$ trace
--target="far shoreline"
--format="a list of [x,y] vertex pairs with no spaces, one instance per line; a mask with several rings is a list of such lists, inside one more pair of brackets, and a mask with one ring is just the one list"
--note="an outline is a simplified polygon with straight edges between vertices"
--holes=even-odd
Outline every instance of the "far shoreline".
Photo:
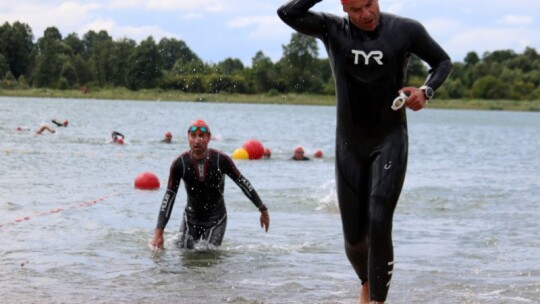
[[[250,104],[277,104],[335,106],[335,95],[298,94],[294,93],[284,94],[279,93],[271,94],[239,94],[219,93],[215,94],[207,93],[187,93],[180,91],[165,91],[156,89],[132,91],[124,88],[104,89],[91,89],[86,93],[76,90],[38,89],[0,89],[0,96],[5,97],[63,98],[70,99],[128,100],[186,102],[208,102]],[[473,99],[435,99],[427,107],[437,109],[495,110],[500,111],[513,111],[540,112],[540,100],[495,100]]]

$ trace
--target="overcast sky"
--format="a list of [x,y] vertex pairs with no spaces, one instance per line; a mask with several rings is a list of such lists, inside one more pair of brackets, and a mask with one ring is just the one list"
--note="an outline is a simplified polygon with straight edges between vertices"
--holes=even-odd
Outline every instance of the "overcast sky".
[[[59,0],[0,0],[0,23],[19,21],[28,24],[32,28],[35,39],[42,37],[46,27],[56,26],[64,36],[75,31],[81,38],[89,30],[106,30],[115,40],[126,37],[138,42],[152,35],[157,42],[161,37],[175,38],[184,41],[203,61],[216,63],[230,57],[240,59],[249,66],[252,58],[259,50],[276,61],[283,56],[282,46],[289,43],[293,31],[282,23],[276,15],[276,10],[285,0],[96,0],[92,1],[78,0],[67,1]],[[528,46],[540,51],[540,0],[379,0],[381,10],[416,19],[423,23],[431,34],[447,51],[454,61],[461,61],[469,51],[476,51],[480,56],[486,51],[511,49],[520,54]],[[340,0],[324,0],[312,9],[342,15]],[[320,45],[320,57],[326,57],[325,49]]]

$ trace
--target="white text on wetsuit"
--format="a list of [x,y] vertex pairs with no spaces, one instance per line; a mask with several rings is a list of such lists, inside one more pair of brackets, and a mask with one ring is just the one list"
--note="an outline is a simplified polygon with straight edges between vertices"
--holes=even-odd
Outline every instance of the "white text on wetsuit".
[[169,192],[168,194],[167,192],[162,201],[161,210],[163,212],[165,212],[167,207],[167,206],[170,196]]
[[379,65],[383,65],[382,59],[384,54],[380,51],[372,51],[367,54],[364,51],[360,50],[351,50],[351,52],[355,55],[354,64],[359,64],[359,55],[361,55],[364,59],[364,63],[365,65],[369,65],[369,61],[373,56],[373,58]]

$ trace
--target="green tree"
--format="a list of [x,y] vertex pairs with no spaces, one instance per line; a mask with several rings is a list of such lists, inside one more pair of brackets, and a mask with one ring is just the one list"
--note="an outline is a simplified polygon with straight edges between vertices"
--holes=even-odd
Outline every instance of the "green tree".
[[493,63],[501,63],[507,61],[516,57],[517,56],[513,50],[496,50],[498,51],[490,52],[484,52],[482,61],[488,64]]
[[526,48],[523,54],[517,56],[511,59],[507,63],[508,69],[517,69],[524,73],[532,72],[531,71],[540,69],[540,57],[535,49],[530,48]]
[[446,80],[446,81],[443,86],[445,88],[448,98],[458,99],[463,98],[466,96],[467,90],[465,86],[462,83],[460,79],[451,78],[451,79]]
[[195,75],[204,74],[208,73],[209,68],[199,59],[195,58],[187,62],[183,59],[178,59],[174,65],[171,71],[172,75]]
[[7,71],[9,71],[10,70],[5,58],[3,54],[0,53],[0,80],[2,80]]
[[32,60],[31,56],[34,44],[33,43],[33,36],[31,28],[27,24],[16,22],[11,25],[6,22],[0,28],[0,54],[4,56],[4,59],[13,75],[17,78],[21,75],[30,73],[30,67]]
[[477,53],[475,52],[468,52],[464,60],[465,65],[469,67],[476,65],[479,61],[480,63],[480,59]]
[[130,59],[135,52],[137,46],[135,41],[130,39],[125,38],[121,40],[117,41],[113,44],[112,53],[110,57],[111,71],[111,76],[109,80],[113,85],[118,86],[125,86],[128,80],[127,75],[131,64]]
[[287,89],[291,91],[300,93],[313,92],[321,92],[323,87],[321,73],[317,66],[318,49],[316,39],[312,37],[298,33],[293,33],[289,44],[283,47],[283,56],[280,62],[280,70],[282,81],[287,85]]
[[200,60],[196,54],[188,47],[184,41],[179,40],[172,38],[162,38],[158,44],[159,51],[162,57],[164,70],[171,70],[177,61],[179,60],[184,63],[190,62],[194,60]]
[[62,65],[64,61],[61,58],[61,56],[70,53],[70,48],[62,42],[62,37],[58,29],[54,27],[49,27],[44,32],[44,36],[38,40],[37,44],[38,48],[38,54],[36,58],[36,65],[32,77],[34,85],[38,87],[54,87],[59,79]]
[[111,56],[113,52],[113,41],[111,36],[106,31],[102,30],[98,32],[92,31],[87,32],[83,37],[83,42],[85,46],[85,50],[82,57],[86,59],[87,64],[92,76],[92,80],[96,82],[100,87],[112,82],[113,76]]
[[72,63],[76,73],[78,82],[81,85],[85,85],[92,81],[93,77],[91,72],[86,61],[84,60],[80,54],[77,55],[72,57]]
[[65,61],[63,65],[60,73],[60,77],[64,79],[69,87],[73,87],[78,81],[77,75],[76,71],[74,67],[71,63],[70,61]]
[[217,72],[220,74],[230,75],[237,74],[241,73],[244,69],[244,66],[241,60],[237,59],[230,58],[226,58],[226,59],[220,62],[216,65]]
[[510,91],[509,98],[516,100],[526,100],[533,99],[533,95],[535,88],[534,84],[530,83],[531,82],[516,81],[510,85]]
[[64,39],[64,43],[70,47],[72,56],[80,55],[84,54],[85,50],[85,46],[83,41],[80,39],[76,33],[71,33],[65,38]]
[[485,99],[504,99],[508,97],[509,85],[503,82],[499,79],[492,75],[487,75],[476,80],[472,88],[472,97],[476,98]]
[[127,78],[127,87],[133,90],[136,90],[142,88],[149,88],[156,87],[162,75],[162,58],[158,48],[152,36],[150,36],[139,45],[130,59],[131,65],[128,71]]
[[248,77],[251,81],[251,86],[253,91],[258,93],[267,92],[272,89],[275,88],[274,83],[276,82],[277,76],[275,68],[273,63],[269,57],[265,56],[262,51],[258,51],[252,59],[252,65],[250,71],[248,72],[249,76]]

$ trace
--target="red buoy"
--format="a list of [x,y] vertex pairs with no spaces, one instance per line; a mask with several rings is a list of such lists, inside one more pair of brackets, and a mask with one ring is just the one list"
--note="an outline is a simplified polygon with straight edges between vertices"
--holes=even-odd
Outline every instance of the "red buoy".
[[142,172],[136,177],[135,182],[135,188],[141,189],[144,190],[152,190],[159,189],[160,185],[160,183],[158,177],[154,174],[150,172]]
[[322,158],[323,156],[323,152],[321,150],[317,150],[314,154],[314,157],[317,158]]
[[243,148],[247,151],[249,155],[249,159],[261,159],[263,155],[264,151],[264,148],[262,144],[258,141],[254,139],[253,139],[246,141],[243,146]]

